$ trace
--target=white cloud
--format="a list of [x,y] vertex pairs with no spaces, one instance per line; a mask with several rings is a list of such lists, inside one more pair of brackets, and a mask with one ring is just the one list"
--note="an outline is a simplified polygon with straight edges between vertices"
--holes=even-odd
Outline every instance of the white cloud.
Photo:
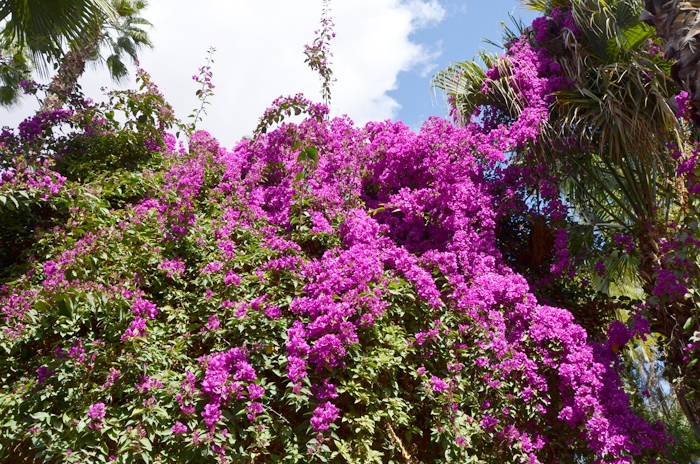
[[423,28],[438,23],[444,19],[445,13],[444,9],[437,0],[431,0],[427,2],[419,0],[407,0],[406,5],[413,17],[413,24],[418,28]]
[[416,67],[419,76],[424,78],[433,74],[435,69],[440,65],[433,60],[437,60],[443,53],[443,41],[441,39],[431,46],[422,45],[422,55],[421,62]]
[[[317,0],[200,0],[194,3],[186,0],[153,0],[145,16],[156,26],[151,35],[156,49],[141,53],[141,63],[174,107],[178,117],[185,118],[198,104],[195,94],[197,87],[190,77],[204,64],[207,50],[211,45],[217,49],[212,67],[215,92],[201,128],[207,129],[226,146],[231,146],[244,135],[249,135],[257,124],[258,117],[277,96],[302,92],[309,98],[320,100],[320,80],[304,63],[303,46],[312,42],[321,14],[321,2]],[[435,24],[443,19],[445,12],[437,0],[337,0],[330,3],[337,36],[331,43],[333,72],[337,81],[332,90],[332,115],[347,114],[358,123],[395,117],[401,105],[386,93],[396,88],[398,73],[412,69],[426,70],[438,52],[411,41],[410,34],[417,29]],[[81,82],[88,95],[99,97],[99,89],[110,81],[104,70],[89,72]],[[11,113],[18,118],[27,114],[27,108]]]

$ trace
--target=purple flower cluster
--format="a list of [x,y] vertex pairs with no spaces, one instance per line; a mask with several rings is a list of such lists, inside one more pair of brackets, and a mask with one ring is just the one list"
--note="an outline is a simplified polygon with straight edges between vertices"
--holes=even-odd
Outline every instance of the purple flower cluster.
[[574,35],[579,35],[581,31],[575,23],[571,10],[556,7],[546,16],[542,16],[534,19],[531,28],[535,41],[541,45],[546,45],[547,42],[556,38],[568,32]]
[[[230,262],[241,245],[233,239],[233,230],[251,230],[255,221],[271,225],[254,230],[270,255],[270,262],[250,272],[265,276],[285,271],[306,282],[285,306],[266,304],[264,294],[246,302],[223,299],[221,307],[242,316],[257,313],[286,324],[286,375],[299,395],[307,380],[317,405],[309,418],[315,431],[324,433],[342,413],[337,374],[349,363],[348,352],[358,349],[362,333],[386,317],[390,287],[398,278],[408,283],[431,316],[412,336],[413,351],[429,360],[437,344],[456,335],[451,369],[443,373],[423,371],[429,386],[453,417],[471,407],[458,401],[474,386],[459,381],[462,371],[478,364],[486,387],[499,391],[510,385],[521,385],[521,402],[536,405],[534,420],[560,421],[584,436],[590,448],[601,456],[639,453],[662,442],[664,436],[634,415],[610,368],[568,311],[538,305],[525,280],[504,265],[495,243],[496,212],[491,191],[476,154],[483,154],[484,132],[458,128],[443,120],[431,119],[417,135],[401,123],[372,123],[357,129],[345,118],[327,121],[310,118],[299,125],[284,126],[253,143],[244,142],[228,152],[203,133],[193,135],[189,154],[181,153],[159,196],[134,208],[134,221],[144,220],[139,208],[158,213],[148,216],[161,225],[165,241],[174,242],[185,240],[173,227],[179,224],[192,231],[199,230],[193,202],[203,187],[208,160],[221,173],[215,191],[232,199],[216,223],[214,256],[201,265],[203,279],[216,276],[228,293],[242,281]],[[201,358],[203,378],[198,386],[194,375],[188,372],[176,397],[182,413],[189,417],[198,412],[210,433],[219,427],[225,410],[235,402],[242,403],[250,420],[265,412],[261,401],[266,395],[245,348],[234,348]],[[519,421],[504,404],[492,403],[472,417],[482,428],[510,440],[528,443],[533,460],[546,446],[547,438],[529,438],[528,424]],[[303,257],[303,248],[289,234],[300,201],[310,208],[314,232],[333,233],[330,223],[338,223],[339,244],[314,257]],[[122,337],[124,341],[146,336],[146,323],[159,324],[156,305],[145,297],[125,294],[136,317]],[[303,169],[292,141],[310,138],[325,149],[315,168],[309,172],[301,194],[293,179]],[[201,323],[210,331],[222,329],[218,316],[209,314]],[[67,266],[61,260],[44,266],[47,279]],[[179,272],[181,260],[160,260],[163,269]],[[480,349],[480,357],[459,357],[470,346]],[[145,392],[154,389],[150,378],[141,381],[136,389]],[[517,138],[503,143],[502,150],[521,142]],[[183,425],[174,424],[173,433],[186,433]],[[210,289],[205,302],[220,297]],[[449,314],[454,322],[443,323],[440,316]],[[560,264],[568,258],[561,244]],[[197,409],[199,395],[207,401]],[[435,276],[445,282],[439,288]],[[100,246],[95,238],[90,246]]]
[[659,269],[657,272],[657,283],[653,291],[654,294],[658,296],[665,296],[669,298],[671,302],[680,301],[684,299],[688,289],[684,282],[688,279],[687,273],[679,277],[679,274],[683,271],[678,271],[674,272],[666,269]]
[[132,313],[138,316],[145,316],[149,319],[154,319],[158,313],[158,310],[155,304],[144,299],[140,298],[136,298],[132,305]]
[[132,322],[128,329],[124,333],[121,338],[122,341],[128,341],[140,337],[146,337],[148,334],[146,328],[146,319],[138,315]]
[[208,395],[209,401],[205,406],[202,414],[208,429],[213,430],[221,417],[221,407],[228,405],[231,401],[248,399],[248,418],[253,421],[257,415],[262,412],[261,405],[256,401],[264,396],[264,389],[253,382],[257,379],[256,371],[249,363],[247,359],[247,350],[240,348],[234,348],[226,352],[214,354],[204,357],[201,361],[206,367],[204,379],[201,383],[201,391]]
[[30,118],[28,118],[21,122],[18,127],[19,136],[24,142],[32,144],[39,142],[40,138],[49,135],[52,128],[56,125],[67,121],[70,116],[72,116],[72,111],[63,109],[56,109],[48,112],[41,112]]
[[91,420],[89,427],[93,429],[98,431],[102,429],[103,424],[103,420],[106,415],[106,407],[104,403],[98,402],[99,403],[92,404],[89,408],[88,415]]
[[682,117],[689,118],[689,106],[690,104],[689,93],[684,90],[674,97],[674,100],[677,106],[676,114],[678,118]]
[[[34,198],[38,200],[46,200],[58,194],[67,179],[52,169],[53,162],[47,159],[34,162],[29,162],[22,158],[11,158],[8,166],[0,165],[0,194],[16,197],[17,200],[22,200],[20,196],[21,192],[25,195],[31,195],[27,198]],[[2,146],[0,141],[0,154],[2,154]]]
[[158,269],[165,270],[167,277],[181,277],[185,271],[185,267],[184,263],[180,260],[175,259],[173,260],[164,260],[158,267]]
[[313,415],[310,421],[315,431],[327,431],[331,423],[339,417],[339,409],[329,402],[323,402],[314,410]]
[[37,382],[40,384],[46,382],[47,379],[55,374],[55,372],[48,369],[47,366],[40,366],[37,370]]

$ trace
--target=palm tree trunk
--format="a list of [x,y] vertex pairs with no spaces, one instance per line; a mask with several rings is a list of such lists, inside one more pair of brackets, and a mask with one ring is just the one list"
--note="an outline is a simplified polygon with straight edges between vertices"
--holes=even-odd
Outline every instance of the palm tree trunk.
[[61,108],[63,106],[65,99],[75,91],[79,79],[85,71],[87,61],[93,57],[98,48],[103,36],[102,28],[96,28],[95,30],[87,32],[84,36],[84,40],[66,53],[59,66],[57,73],[52,79],[48,87],[47,95],[42,105],[42,111],[48,111]]
[[655,27],[664,44],[664,52],[667,59],[676,60],[672,67],[671,73],[675,81],[689,93],[693,106],[691,110],[691,118],[700,127],[700,0],[645,0],[645,8],[641,15],[640,19]]
[[[686,320],[693,314],[693,304],[685,301],[677,301],[666,304],[657,304],[651,322],[653,331],[659,333],[665,337],[664,349],[666,356],[665,368],[673,381],[672,386],[678,402],[691,427],[696,438],[700,439],[700,389],[694,388],[689,382],[700,380],[700,372],[697,367],[689,366],[687,362],[685,348],[688,344],[693,333],[686,333],[683,327]],[[659,244],[662,236],[652,227],[645,229],[639,236],[641,252],[640,274],[644,281],[643,288],[647,295],[653,295],[658,281],[658,271],[670,267],[660,256]],[[683,269],[688,272],[693,270]]]

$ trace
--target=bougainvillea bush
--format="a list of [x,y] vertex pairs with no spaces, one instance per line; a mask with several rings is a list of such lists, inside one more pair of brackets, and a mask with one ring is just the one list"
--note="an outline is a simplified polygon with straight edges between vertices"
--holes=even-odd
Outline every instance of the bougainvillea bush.
[[[493,133],[477,124],[461,129],[442,119],[430,119],[417,134],[399,122],[376,122],[358,128],[347,118],[327,119],[327,109],[298,97],[278,100],[261,121],[276,121],[294,109],[307,113],[304,122],[267,128],[228,151],[206,132],[194,132],[186,147],[168,133],[173,113],[143,72],[141,92],[113,94],[111,103],[100,106],[85,101],[57,114],[39,114],[16,132],[4,130],[0,147],[4,163],[0,191],[2,221],[13,226],[3,250],[0,357],[0,457],[5,462],[542,462],[662,462],[667,439],[662,426],[648,423],[632,410],[618,373],[617,347],[634,333],[619,323],[603,343],[593,341],[567,310],[539,304],[525,279],[508,268],[496,245],[495,222],[502,203],[496,178],[486,174],[506,149],[529,140],[516,125]],[[115,109],[126,111],[125,124],[114,116]]]

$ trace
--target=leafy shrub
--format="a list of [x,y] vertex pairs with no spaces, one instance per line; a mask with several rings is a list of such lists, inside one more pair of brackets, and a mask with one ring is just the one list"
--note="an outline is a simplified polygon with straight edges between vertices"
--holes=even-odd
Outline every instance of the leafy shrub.
[[[160,117],[139,116],[169,114],[154,86],[148,84],[141,94],[126,95],[121,108],[132,109],[132,124],[119,125],[108,107],[75,110],[78,116],[90,114],[89,122],[59,140],[72,149],[57,158],[47,144],[36,160],[55,182],[38,188],[46,205],[62,212],[46,223],[20,224],[28,251],[4,268],[7,277],[1,291],[0,457],[9,462],[19,459],[53,462],[396,462],[400,461],[493,462],[623,462],[660,458],[666,440],[663,428],[646,422],[632,411],[619,379],[613,342],[593,343],[568,311],[538,304],[525,279],[507,267],[496,245],[495,180],[483,173],[492,161],[477,148],[484,135],[431,118],[417,135],[401,123],[371,123],[359,129],[347,118],[327,119],[325,107],[296,99],[281,100],[279,105],[312,115],[299,124],[282,124],[226,151],[207,132],[194,132],[187,148],[178,146]],[[6,199],[33,190],[5,181],[0,192]],[[19,136],[13,149],[26,156],[26,140]],[[3,209],[3,221],[19,221]],[[18,173],[17,163],[5,172]]]

